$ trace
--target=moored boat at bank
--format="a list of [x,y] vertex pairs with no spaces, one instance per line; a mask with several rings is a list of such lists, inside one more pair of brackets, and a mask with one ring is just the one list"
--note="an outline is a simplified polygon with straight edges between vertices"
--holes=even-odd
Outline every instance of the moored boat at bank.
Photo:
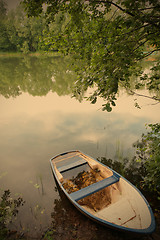
[[155,229],[155,221],[153,213],[147,201],[140,191],[133,185],[119,174],[116,172],[88,155],[77,150],[63,153],[53,157],[50,161],[53,173],[59,185],[65,194],[75,207],[88,217],[104,225],[121,230],[143,234],[151,234]]

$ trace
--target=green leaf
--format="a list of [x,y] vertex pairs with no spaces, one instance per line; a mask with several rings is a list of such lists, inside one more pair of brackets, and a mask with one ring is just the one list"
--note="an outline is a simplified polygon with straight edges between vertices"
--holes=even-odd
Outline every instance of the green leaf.
[[103,104],[104,108],[103,106],[102,111],[104,111],[111,112],[112,110],[111,106],[110,108],[110,103],[106,103],[108,104]]
[[116,103],[113,101],[111,101],[112,106],[116,106]]
[[34,187],[38,189],[39,187],[40,189],[40,185],[38,184],[34,184]]
[[97,100],[97,97],[95,97],[91,102],[91,104],[95,104]]

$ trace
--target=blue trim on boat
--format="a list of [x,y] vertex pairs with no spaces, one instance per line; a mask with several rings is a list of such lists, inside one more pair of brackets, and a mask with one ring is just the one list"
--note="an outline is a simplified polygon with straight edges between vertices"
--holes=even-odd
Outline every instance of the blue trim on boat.
[[[114,170],[104,164],[100,162],[96,159],[92,157],[90,158],[94,159],[97,163],[101,163],[104,167],[106,167],[112,171],[112,172],[117,174],[118,175],[122,178],[136,190],[141,196],[145,202],[148,208],[151,215],[151,224],[148,228],[144,229],[133,229],[120,226],[114,224],[101,219],[100,219],[94,216],[94,218],[97,218],[98,221],[101,221],[105,223],[106,222],[106,224],[110,225],[112,227],[117,226],[115,227],[126,231],[142,234],[150,234],[154,232],[156,227],[156,224],[154,215],[152,210],[148,202],[144,196],[138,188],[129,181]],[[81,151],[78,151],[81,153],[89,157],[90,157],[90,156],[86,154]]]
[[73,150],[71,151],[66,152],[63,154],[59,154],[56,156],[50,159],[51,168],[54,175],[59,185],[67,197],[74,205],[77,208],[83,213],[90,218],[106,226],[107,225],[112,228],[115,228],[119,230],[130,232],[138,234],[150,234],[154,232],[156,227],[156,225],[154,215],[150,206],[148,202],[140,191],[130,182],[115,171],[97,160],[92,157],[91,158],[100,163],[104,166],[110,169],[113,173],[122,178],[134,188],[141,196],[144,200],[147,205],[148,208],[151,215],[151,223],[149,227],[145,229],[139,229],[129,228],[121,226],[115,224],[102,219],[97,217],[93,215],[87,211],[82,207],[74,200],[71,198],[71,194],[68,194],[66,190],[63,187],[61,183],[58,178],[53,165],[52,162],[52,160],[59,156],[65,155],[65,154],[73,152],[79,152],[89,157],[90,157],[90,156],[78,150]]
[[120,177],[115,173],[110,177],[106,178],[100,181],[86,187],[78,191],[71,193],[70,196],[74,201],[77,201],[88,196],[101,190],[117,182],[118,182]]
[[64,172],[72,169],[83,165],[88,163],[87,162],[87,161],[83,159],[78,156],[77,156],[73,158],[78,159],[79,159],[79,160],[70,164],[65,165],[61,167],[59,167],[57,168],[60,173],[63,173]]
[[59,155],[62,156],[67,154],[69,152],[65,152],[63,153],[62,153],[58,155],[56,156],[60,156]]

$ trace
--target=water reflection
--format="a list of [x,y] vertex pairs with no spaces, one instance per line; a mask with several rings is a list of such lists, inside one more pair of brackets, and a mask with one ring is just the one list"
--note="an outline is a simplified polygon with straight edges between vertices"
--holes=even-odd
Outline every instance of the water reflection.
[[[101,157],[113,158],[116,155],[119,159],[124,156],[132,155],[133,150],[131,146],[141,135],[145,130],[145,123],[151,123],[158,122],[160,117],[160,110],[157,105],[144,107],[141,110],[134,108],[133,98],[123,94],[117,101],[117,105],[111,113],[98,111],[102,104],[100,101],[95,105],[91,105],[87,102],[80,103],[74,99],[70,98],[73,81],[77,78],[68,70],[67,61],[58,57],[44,57],[10,58],[0,58],[0,106],[1,110],[0,123],[0,188],[9,189],[14,193],[21,193],[26,203],[23,209],[20,213],[17,222],[18,226],[22,226],[25,230],[30,228],[33,230],[47,227],[51,221],[50,214],[53,208],[54,199],[58,199],[55,203],[57,214],[61,207],[61,200],[59,200],[58,193],[54,191],[55,184],[52,178],[49,161],[52,156],[70,150],[78,149],[96,158]],[[86,220],[86,226],[89,228],[90,223]],[[71,218],[70,214],[67,219]],[[145,102],[141,104],[149,104]],[[39,223],[36,219],[40,219]]]
[[[77,113],[70,111],[70,105],[66,103],[63,107],[68,110],[68,112],[64,112],[63,108],[58,111],[51,108],[50,111],[45,112],[45,106],[41,105],[41,100],[39,105],[38,101],[34,106],[34,99],[27,98],[31,105],[31,108],[28,107],[24,108],[24,101],[16,104],[14,101],[7,105],[3,111],[0,128],[1,136],[0,140],[1,154],[6,159],[3,165],[7,166],[9,164],[14,168],[19,168],[23,165],[33,165],[33,157],[34,159],[34,164],[39,158],[42,159],[48,157],[48,159],[55,154],[66,151],[69,149],[81,149],[94,157],[103,156],[113,157],[117,147],[121,147],[124,153],[132,151],[131,146],[134,141],[136,141],[141,134],[143,129],[145,128],[144,123],[148,121],[147,117],[138,118],[131,115],[126,116],[122,114],[112,113],[111,116],[105,113],[95,111],[85,112],[82,109]],[[58,101],[53,96],[52,101],[58,105]],[[43,169],[40,163],[37,169]],[[9,161],[11,157],[14,158],[14,162]],[[40,108],[40,112],[36,113],[38,107]],[[35,170],[32,166],[31,172]],[[52,104],[49,100],[47,104]]]
[[50,92],[56,92],[59,96],[69,94],[71,93],[71,85],[73,84],[73,80],[75,80],[75,74],[69,70],[69,58],[53,57],[44,56],[38,57],[34,56],[30,57],[24,56],[26,57],[0,57],[0,77],[1,81],[0,88],[0,94],[6,98],[10,97],[14,97],[18,96],[22,94],[22,92],[26,92],[34,96],[44,96]]

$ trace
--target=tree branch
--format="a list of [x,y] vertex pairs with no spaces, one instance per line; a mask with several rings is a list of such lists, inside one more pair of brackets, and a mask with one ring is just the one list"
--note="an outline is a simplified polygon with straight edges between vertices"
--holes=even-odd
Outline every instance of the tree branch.
[[134,49],[133,48],[133,52],[137,50],[139,47],[144,45],[148,40],[149,39],[146,40],[142,42]]
[[[133,29],[125,33],[121,34],[121,36],[126,35],[127,35],[141,29],[142,28],[144,28],[150,25],[150,23],[148,23],[144,25]],[[120,35],[119,34],[119,36],[120,36]]]
[[144,55],[142,56],[144,57],[137,59],[140,60],[149,56],[154,52],[159,51],[160,51],[160,49],[157,49],[153,50],[150,52]]
[[112,19],[115,15],[118,9],[116,9],[113,14],[109,20],[110,22]]
[[[122,8],[122,7],[118,5],[112,1],[104,1],[102,0],[98,1],[93,1],[99,3],[105,3],[103,4],[108,3],[112,5],[113,5],[122,11],[132,16],[134,16],[134,14],[127,10]],[[89,1],[90,1],[91,0],[89,0]]]
[[129,89],[129,94],[132,95],[136,95],[136,96],[148,98],[159,102],[160,104],[160,98],[158,98],[154,96],[153,97],[146,95],[137,93],[132,90]]
[[[135,14],[131,12],[126,9],[123,8],[117,4],[112,1],[110,1],[106,0],[106,1],[101,0],[97,1],[99,0],[93,2],[101,3],[105,4],[108,3],[116,7],[123,12],[128,14],[129,15],[133,17],[137,17],[143,24],[146,22],[146,18],[145,20],[142,20],[142,17],[140,20],[139,15]],[[159,25],[157,23],[156,25],[154,21],[150,21],[149,18],[147,22],[151,24],[157,28],[159,29]],[[87,0],[90,1],[92,0]]]
[[155,8],[160,9],[160,5],[156,5],[158,6],[148,7],[141,9],[139,10],[141,11],[153,9],[157,9]]

